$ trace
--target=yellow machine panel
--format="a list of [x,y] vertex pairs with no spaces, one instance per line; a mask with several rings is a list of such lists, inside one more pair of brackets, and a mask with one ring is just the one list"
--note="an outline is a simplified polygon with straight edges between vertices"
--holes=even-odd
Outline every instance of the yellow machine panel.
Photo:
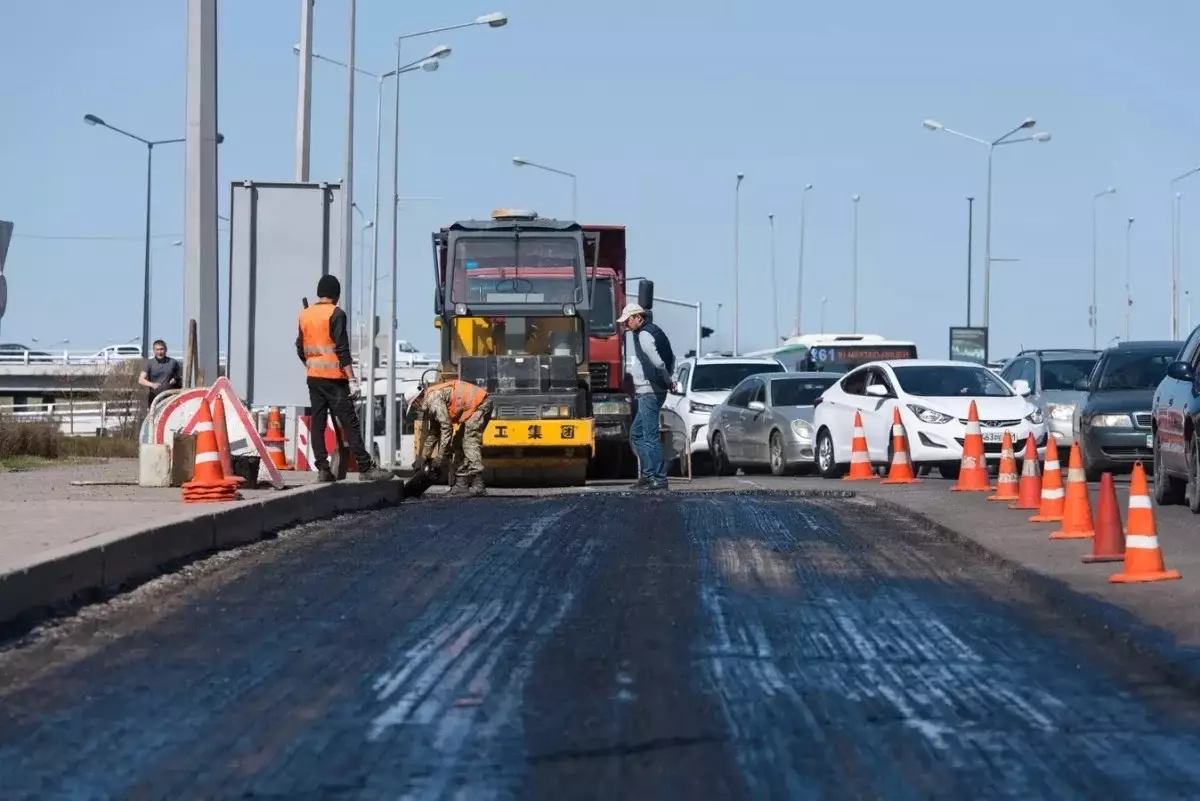
[[492,420],[485,431],[483,441],[484,447],[524,447],[528,448],[545,447],[583,447],[594,448],[594,437],[593,420],[587,419],[550,420],[539,419],[526,421],[502,420]]

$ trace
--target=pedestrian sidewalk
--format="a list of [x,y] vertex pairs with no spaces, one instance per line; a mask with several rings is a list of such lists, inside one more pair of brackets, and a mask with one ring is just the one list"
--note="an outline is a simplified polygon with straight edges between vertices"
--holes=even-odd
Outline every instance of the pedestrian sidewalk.
[[399,480],[372,483],[349,480],[331,485],[315,485],[315,472],[284,472],[287,489],[242,490],[244,500],[219,504],[183,504],[179,488],[145,488],[137,486],[137,459],[87,463],[20,472],[0,473],[0,624],[39,609],[67,601],[84,592],[116,587],[153,576],[172,563],[209,552],[252,542],[274,531],[307,522],[399,502],[402,484]]

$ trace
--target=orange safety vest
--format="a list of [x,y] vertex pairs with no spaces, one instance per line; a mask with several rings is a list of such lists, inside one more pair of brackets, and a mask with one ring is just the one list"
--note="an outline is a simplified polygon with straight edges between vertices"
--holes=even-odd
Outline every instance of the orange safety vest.
[[299,317],[299,325],[303,346],[307,377],[312,378],[337,379],[345,379],[346,375],[335,353],[335,344],[330,333],[330,320],[337,307],[333,302],[320,300],[302,311]]
[[452,387],[451,399],[449,405],[449,412],[452,424],[460,424],[477,411],[479,407],[488,396],[486,391],[471,383],[459,380],[450,380],[429,387],[426,391],[431,392],[439,391],[448,387]]

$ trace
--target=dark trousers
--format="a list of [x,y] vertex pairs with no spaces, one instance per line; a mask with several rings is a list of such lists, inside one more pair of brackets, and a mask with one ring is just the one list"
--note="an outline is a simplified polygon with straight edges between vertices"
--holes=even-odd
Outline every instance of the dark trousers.
[[310,397],[311,416],[310,435],[315,464],[318,469],[329,469],[329,460],[325,440],[328,417],[332,414],[336,425],[354,457],[360,473],[372,469],[373,461],[363,443],[359,421],[354,402],[350,395],[348,379],[310,378],[306,379]]

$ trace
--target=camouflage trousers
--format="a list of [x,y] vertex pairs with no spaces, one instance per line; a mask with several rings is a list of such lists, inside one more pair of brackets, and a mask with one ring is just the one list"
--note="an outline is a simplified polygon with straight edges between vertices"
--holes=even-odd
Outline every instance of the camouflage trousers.
[[456,475],[461,478],[468,478],[482,473],[484,466],[482,458],[483,435],[492,415],[494,406],[492,398],[488,397],[472,415],[466,419],[456,432],[452,442],[452,452],[457,466]]

